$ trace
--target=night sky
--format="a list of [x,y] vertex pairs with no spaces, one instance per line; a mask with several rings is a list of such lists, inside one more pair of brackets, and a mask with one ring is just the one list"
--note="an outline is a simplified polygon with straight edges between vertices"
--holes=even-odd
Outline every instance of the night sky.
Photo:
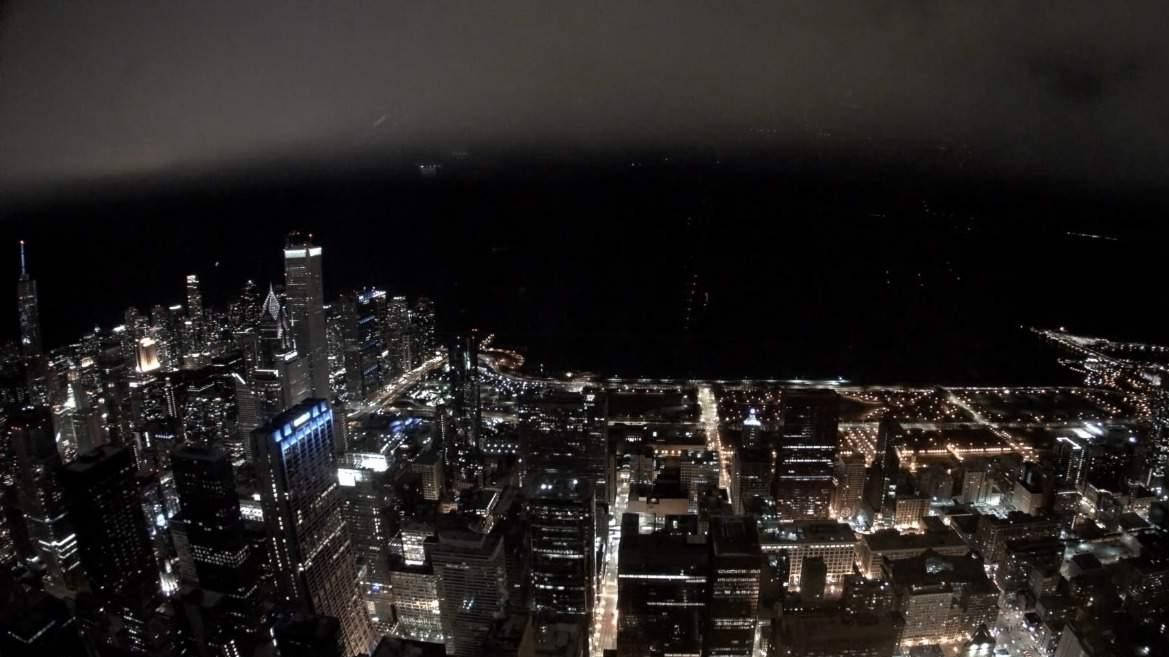
[[901,159],[945,151],[938,167],[981,174],[1052,178],[1108,184],[1165,185],[1169,168],[1169,42],[1163,37],[1169,9],[1164,1],[983,3],[886,0],[863,2],[692,2],[675,0],[552,4],[534,0],[489,2],[333,2],[65,3],[15,0],[4,5],[0,34],[0,188],[15,189],[124,176],[195,174],[267,162],[330,164],[358,157],[399,158],[407,147],[483,150],[504,147],[609,149],[636,146],[767,147],[778,157],[815,148]]
[[[367,283],[438,298],[445,326],[480,325],[551,365],[627,374],[842,376],[864,381],[1011,382],[1052,380],[1052,358],[1017,328],[1028,322],[1149,340],[1169,335],[1160,311],[1169,173],[1167,3],[736,3],[636,2],[568,6],[506,1],[497,3],[211,3],[187,4],[9,2],[0,8],[0,241],[16,275],[16,240],[28,239],[48,345],[64,344],[95,323],[110,327],[127,305],[181,302],[183,274],[199,272],[214,303],[247,279],[279,281],[281,236],[291,228],[310,229],[324,246],[327,293]],[[419,175],[421,162],[442,165],[434,179]],[[0,335],[16,332],[15,306]]]

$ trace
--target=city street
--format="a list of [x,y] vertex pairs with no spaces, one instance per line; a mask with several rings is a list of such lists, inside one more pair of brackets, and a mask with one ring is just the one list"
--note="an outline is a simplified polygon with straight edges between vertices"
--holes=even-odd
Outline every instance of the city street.
[[593,633],[590,639],[590,651],[593,657],[601,657],[605,649],[616,649],[617,615],[618,559],[620,536],[620,521],[626,507],[629,493],[629,483],[625,473],[621,473],[614,505],[610,518],[605,561],[602,568],[601,581],[594,607]]
[[701,384],[698,388],[697,398],[700,409],[700,421],[705,429],[708,449],[717,453],[720,461],[719,476],[719,487],[725,489],[730,495],[731,485],[731,465],[732,459],[724,452],[719,430],[719,422],[717,402],[710,384]]

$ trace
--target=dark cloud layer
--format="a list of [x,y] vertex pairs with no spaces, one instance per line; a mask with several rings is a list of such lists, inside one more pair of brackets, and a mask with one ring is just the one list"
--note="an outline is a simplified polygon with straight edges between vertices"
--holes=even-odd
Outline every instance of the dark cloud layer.
[[1169,2],[921,2],[917,0],[867,0],[863,2],[689,2],[674,0],[568,3],[509,0],[490,2],[71,2],[10,1],[0,18],[0,187],[11,190],[105,177],[240,165],[255,161],[365,157],[417,146],[523,146],[554,151],[563,146],[681,145],[760,146],[782,158],[793,149],[862,150],[895,160],[911,149],[943,147],[954,156],[948,166],[997,175],[1162,186],[1169,181],[1169,59],[1163,26],[1169,25]]

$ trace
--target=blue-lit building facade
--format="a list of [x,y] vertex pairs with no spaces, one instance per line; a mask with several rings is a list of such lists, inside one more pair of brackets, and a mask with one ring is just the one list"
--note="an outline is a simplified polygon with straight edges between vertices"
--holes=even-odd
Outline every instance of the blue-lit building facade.
[[286,602],[300,605],[315,614],[333,616],[339,620],[347,649],[353,655],[369,650],[372,640],[369,620],[358,583],[354,551],[342,511],[343,500],[338,488],[337,467],[333,451],[333,413],[330,403],[321,399],[308,399],[292,407],[253,433],[253,444],[265,522],[269,538],[271,567],[276,575],[276,588]]

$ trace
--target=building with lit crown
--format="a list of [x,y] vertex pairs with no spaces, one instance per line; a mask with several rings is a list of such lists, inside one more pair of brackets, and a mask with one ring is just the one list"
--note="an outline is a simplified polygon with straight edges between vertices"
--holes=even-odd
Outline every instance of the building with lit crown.
[[286,600],[297,603],[317,614],[339,619],[347,650],[352,654],[368,651],[372,644],[371,628],[359,586],[355,554],[344,517],[333,449],[333,414],[331,405],[323,399],[308,399],[282,413],[253,433],[255,460],[263,507],[263,515],[270,543],[270,562],[278,592]]

